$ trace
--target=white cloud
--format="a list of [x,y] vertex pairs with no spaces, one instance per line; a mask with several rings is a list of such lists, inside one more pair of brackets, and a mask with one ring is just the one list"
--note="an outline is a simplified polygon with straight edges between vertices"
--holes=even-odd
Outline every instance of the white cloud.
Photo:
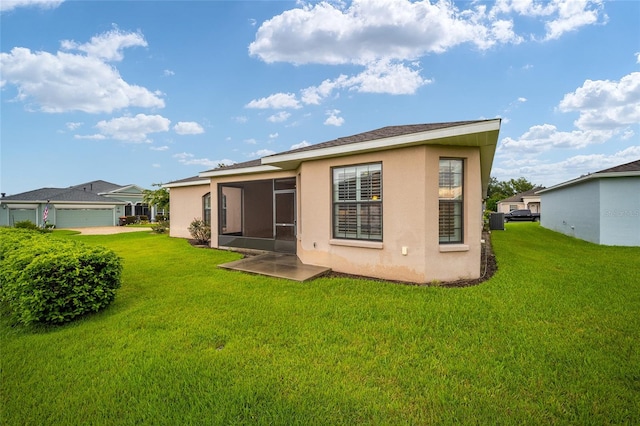
[[344,118],[340,117],[339,118],[340,110],[334,109],[333,110],[329,110],[325,113],[329,117],[325,120],[324,124],[327,125],[331,125],[339,127],[344,123]]
[[526,132],[517,139],[505,137],[498,148],[501,153],[505,151],[517,152],[522,154],[529,153],[539,153],[554,148],[583,148],[590,145],[604,143],[613,136],[613,132],[604,130],[576,130],[569,132],[558,130],[555,125],[547,124],[533,126]]
[[297,144],[292,145],[289,150],[293,150],[305,147],[312,145],[311,144],[305,140]]
[[257,151],[256,151],[249,154],[250,157],[259,157],[259,158],[275,154],[277,152],[267,149],[262,149]]
[[157,163],[153,163],[152,166],[154,168],[161,168],[161,165]]
[[607,21],[607,17],[602,12],[603,6],[601,0],[559,0],[549,1],[527,0],[497,0],[487,15],[489,19],[497,19],[498,16],[515,14],[526,17],[543,19],[546,33],[542,39],[551,40],[557,39],[567,32],[575,31],[581,27]]
[[79,45],[74,42],[63,42],[67,47],[80,50],[87,54],[77,54],[59,51],[54,54],[40,51],[34,52],[27,48],[17,47],[13,48],[10,53],[0,53],[0,66],[2,70],[2,85],[13,84],[18,88],[17,100],[34,103],[39,110],[50,113],[58,113],[72,111],[81,111],[89,113],[110,113],[116,110],[131,107],[154,108],[163,108],[165,105],[160,93],[150,91],[143,87],[129,84],[122,79],[116,68],[105,61],[122,59],[122,48],[147,45],[139,33],[125,33],[114,30],[93,38],[90,43]]
[[243,124],[247,122],[248,122],[248,118],[245,116],[235,116],[237,117],[233,117],[233,119],[236,123]]
[[74,135],[75,140],[76,139],[91,140],[104,140],[108,138],[105,135],[101,134],[94,134],[92,135]]
[[[545,37],[546,40],[552,40],[560,38],[564,33],[574,31],[583,26],[594,24],[598,22],[602,6],[601,1],[581,0],[565,0],[556,2],[557,10],[557,18],[546,23],[547,33]],[[603,18],[606,20],[606,16]]]
[[580,129],[586,130],[593,129],[604,129],[611,130],[635,124],[640,123],[640,72],[635,72],[625,76],[618,81],[600,80],[586,80],[582,86],[573,92],[565,95],[557,108],[562,112],[570,112],[577,111],[581,114],[574,124]]
[[107,138],[129,142],[139,143],[144,142],[149,142],[148,137],[148,133],[165,132],[169,130],[170,120],[159,115],[151,115],[139,114],[134,117],[122,117],[109,120],[110,121],[103,120],[97,123],[95,127],[98,129],[99,133],[95,135],[79,136],[75,137],[79,139],[105,139]]
[[73,131],[77,129],[83,125],[85,123],[79,122],[68,122],[64,125],[68,128],[66,129]]
[[248,144],[254,145],[257,144],[257,140],[253,138],[248,138],[250,139],[245,139],[244,142]]
[[207,158],[196,158],[192,153],[181,152],[183,153],[174,154],[173,157],[177,159],[179,163],[187,166],[194,165],[206,167],[211,168],[215,168],[222,164],[228,165],[236,163],[231,160],[226,159],[220,160],[211,160]]
[[52,9],[57,7],[65,1],[63,0],[2,0],[0,3],[0,12],[10,11],[19,7],[38,7],[44,9]]
[[245,106],[246,108],[263,109],[289,109],[287,108],[296,109],[301,108],[300,102],[296,99],[295,94],[289,93],[277,93],[264,98],[253,100]]
[[163,75],[167,77],[175,75],[175,72],[171,70],[167,69],[166,68],[163,72]]
[[482,7],[460,11],[453,2],[441,1],[433,4],[429,1],[389,0],[370,1],[366,0],[355,0],[351,4],[323,2],[312,5],[304,3],[301,7],[289,10],[266,21],[259,27],[255,40],[249,47],[249,53],[269,63],[279,61],[301,64],[311,63],[334,64],[365,64],[382,59],[412,60],[429,53],[440,53],[463,43],[471,43],[482,49],[487,49],[497,43],[517,43],[522,40],[513,33],[511,22],[488,18]]
[[383,93],[397,95],[404,95],[413,94],[422,86],[431,83],[431,80],[423,79],[420,75],[420,70],[409,67],[404,64],[383,60],[369,64],[366,70],[356,76],[349,78],[344,81],[343,86],[347,87],[351,90],[366,93]]
[[285,111],[281,111],[277,113],[268,117],[267,120],[270,122],[276,123],[283,122],[290,118],[291,114]]
[[92,57],[100,59],[106,62],[121,61],[124,57],[122,50],[129,47],[146,47],[148,44],[141,33],[126,32],[120,31],[117,27],[112,30],[91,38],[90,42],[81,44],[71,40],[62,40],[61,45],[62,49],[68,51],[76,50],[85,53],[88,57]]
[[640,52],[636,52],[635,54],[636,58],[636,62],[639,63],[640,63]]
[[276,132],[277,133],[269,134],[269,139],[274,139],[278,138],[279,134]]
[[165,145],[166,146],[161,146],[155,147],[157,146],[152,146],[151,145],[150,150],[157,151],[165,151],[169,150],[169,147]]
[[333,96],[338,90],[356,91],[362,93],[380,93],[396,95],[410,95],[415,93],[419,88],[432,82],[432,80],[423,78],[420,74],[419,63],[413,63],[408,65],[394,61],[380,60],[368,64],[362,72],[353,76],[341,75],[334,79],[327,79],[317,86],[311,86],[301,90],[300,98],[303,103],[309,105],[318,105],[324,100]]
[[205,133],[203,127],[199,124],[195,122],[178,122],[173,128],[176,133],[182,135],[192,135]]
[[618,135],[624,140],[630,139],[635,133],[632,126],[636,126],[640,121],[640,72],[635,72],[622,77],[619,81],[599,80],[586,80],[584,84],[573,92],[566,94],[558,105],[557,110],[564,113],[579,112],[579,118],[573,123],[577,130],[567,131],[561,131],[551,124],[533,125],[529,130],[517,138],[505,137],[498,148],[499,155],[512,155],[538,153],[554,148],[570,148],[577,149],[596,144],[601,144]]

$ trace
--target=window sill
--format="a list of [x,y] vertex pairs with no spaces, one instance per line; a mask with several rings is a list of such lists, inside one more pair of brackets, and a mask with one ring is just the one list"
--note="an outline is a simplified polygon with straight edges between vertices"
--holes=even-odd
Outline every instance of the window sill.
[[469,245],[463,244],[443,244],[439,245],[439,251],[442,252],[458,252],[469,251]]
[[363,248],[376,249],[383,249],[383,243],[381,242],[353,240],[329,239],[329,245],[343,246]]

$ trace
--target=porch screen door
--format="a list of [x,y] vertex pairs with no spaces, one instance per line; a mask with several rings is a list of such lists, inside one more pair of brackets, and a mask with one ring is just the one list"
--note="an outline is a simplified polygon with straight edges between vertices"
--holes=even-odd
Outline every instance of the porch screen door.
[[296,210],[295,189],[291,190],[278,190],[274,191],[274,206],[275,210],[274,233],[275,240],[295,241],[296,233]]

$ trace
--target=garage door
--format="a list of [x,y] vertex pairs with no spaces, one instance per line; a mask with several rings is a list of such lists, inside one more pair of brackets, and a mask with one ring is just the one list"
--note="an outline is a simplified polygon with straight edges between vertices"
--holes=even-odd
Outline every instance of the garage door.
[[10,224],[12,227],[15,223],[25,221],[29,221],[35,224],[37,223],[36,213],[36,209],[10,209],[9,213],[10,217]]
[[62,228],[85,227],[104,226],[114,226],[114,209],[56,209],[56,228]]

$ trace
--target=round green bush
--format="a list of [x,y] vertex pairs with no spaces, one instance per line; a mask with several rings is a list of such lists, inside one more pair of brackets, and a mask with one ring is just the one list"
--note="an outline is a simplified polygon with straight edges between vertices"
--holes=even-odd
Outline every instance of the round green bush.
[[31,231],[2,228],[0,234],[0,301],[7,304],[17,321],[24,324],[30,324],[36,322],[55,324],[64,323],[91,312],[95,312],[105,307],[112,302],[120,285],[122,267],[120,258],[111,250],[98,246],[90,246],[76,241],[56,239],[48,235]]

